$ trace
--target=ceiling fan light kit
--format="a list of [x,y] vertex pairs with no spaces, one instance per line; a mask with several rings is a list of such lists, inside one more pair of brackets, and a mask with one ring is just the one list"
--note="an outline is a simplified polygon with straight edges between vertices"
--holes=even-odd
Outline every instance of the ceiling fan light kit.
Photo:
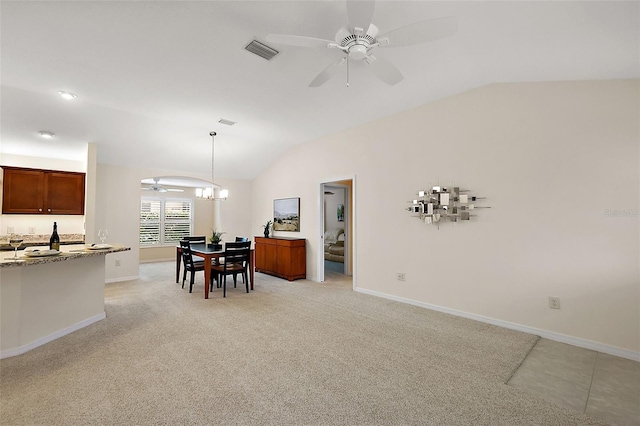
[[347,61],[347,88],[349,84],[349,60],[362,61],[367,64],[375,76],[389,85],[394,85],[404,79],[402,73],[390,62],[382,58],[375,58],[372,53],[377,47],[399,47],[416,45],[436,40],[453,35],[457,30],[457,21],[455,17],[446,17],[416,22],[390,31],[378,38],[379,28],[371,22],[375,6],[375,1],[347,0],[348,26],[344,26],[337,31],[335,37],[335,42],[311,37],[279,34],[269,34],[265,37],[266,41],[279,44],[302,47],[340,49],[345,56],[338,61],[331,64],[313,79],[308,86],[317,87],[323,84],[336,74],[338,67]]

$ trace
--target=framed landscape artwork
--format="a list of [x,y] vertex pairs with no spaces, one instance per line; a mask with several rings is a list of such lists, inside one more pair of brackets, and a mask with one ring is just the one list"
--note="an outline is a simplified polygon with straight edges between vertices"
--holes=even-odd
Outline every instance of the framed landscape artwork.
[[285,231],[300,232],[300,198],[286,198],[284,199],[278,199],[274,200],[273,225],[273,231]]

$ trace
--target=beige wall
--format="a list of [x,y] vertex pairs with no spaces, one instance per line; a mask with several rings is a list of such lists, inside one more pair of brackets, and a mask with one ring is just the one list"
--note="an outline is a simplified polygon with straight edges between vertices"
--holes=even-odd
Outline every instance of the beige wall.
[[[253,181],[254,229],[270,217],[273,198],[301,196],[301,237],[307,238],[307,277],[318,277],[319,213],[322,205],[319,183],[355,174],[355,278],[359,290],[517,328],[587,347],[638,359],[640,349],[639,194],[639,82],[623,81],[494,84],[429,104],[294,148]],[[487,198],[488,209],[478,210],[472,222],[430,228],[404,210],[416,192],[436,183],[455,184]],[[561,298],[561,310],[548,309],[548,296]],[[630,212],[627,217],[614,217],[608,211]],[[396,272],[406,273],[406,282],[396,281]]]
[[260,226],[252,227],[251,223],[253,211],[252,207],[253,205],[251,195],[252,182],[247,180],[229,179],[221,177],[216,179],[216,183],[229,190],[230,194],[229,198],[225,201],[220,201],[220,215],[221,223],[220,230],[224,232],[223,241],[234,241],[236,236],[242,236],[247,237],[253,240],[253,236],[262,234]]

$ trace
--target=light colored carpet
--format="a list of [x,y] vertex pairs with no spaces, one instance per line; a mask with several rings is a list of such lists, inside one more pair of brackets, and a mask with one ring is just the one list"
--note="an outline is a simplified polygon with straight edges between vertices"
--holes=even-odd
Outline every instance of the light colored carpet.
[[340,425],[587,425],[600,423],[584,415],[531,396],[505,384],[536,341],[538,337],[354,292],[349,281],[318,283],[303,281],[288,282],[257,273],[256,290],[247,295],[242,288],[230,289],[225,300],[217,288],[208,300],[204,300],[201,273],[192,294],[173,282],[174,264],[168,262],[141,265],[141,280],[106,285],[106,319],[25,354],[0,361],[0,422],[4,425],[177,424]]

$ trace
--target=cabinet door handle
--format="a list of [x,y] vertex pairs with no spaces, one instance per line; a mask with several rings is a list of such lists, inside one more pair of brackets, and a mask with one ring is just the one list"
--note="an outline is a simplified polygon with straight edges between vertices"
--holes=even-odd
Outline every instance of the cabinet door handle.
[[47,208],[48,212],[51,212],[52,211],[50,207],[48,210]]
[[39,208],[39,212],[42,212],[44,210],[41,208]]

